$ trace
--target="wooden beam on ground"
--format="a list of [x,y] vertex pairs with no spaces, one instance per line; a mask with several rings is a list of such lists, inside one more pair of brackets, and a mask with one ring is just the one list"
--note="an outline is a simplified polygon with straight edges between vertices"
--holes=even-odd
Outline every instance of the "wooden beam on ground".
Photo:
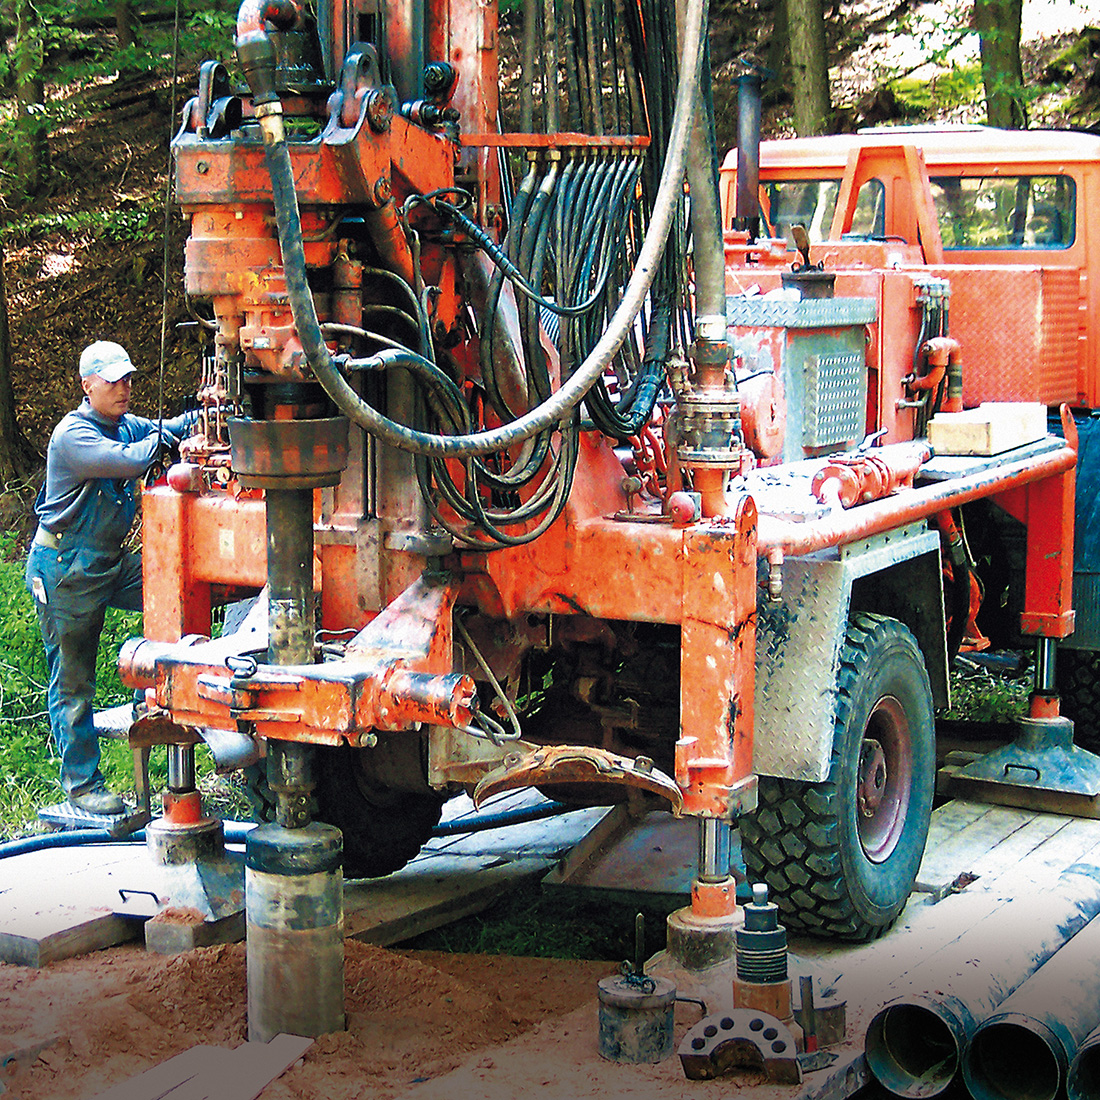
[[90,914],[76,909],[59,909],[46,913],[25,915],[24,919],[14,924],[8,921],[0,932],[0,961],[37,968],[54,962],[136,939],[141,933],[141,923],[109,913]]
[[383,879],[349,883],[345,889],[345,936],[381,946],[397,943],[482,910],[510,891],[545,874],[552,864],[545,858],[506,860],[499,857],[429,855],[419,857],[398,874]]
[[90,1100],[255,1100],[265,1088],[299,1060],[313,1043],[313,1039],[283,1034],[275,1037],[269,1043],[247,1042],[233,1049],[204,1045],[196,1046],[139,1075],[96,1095]]

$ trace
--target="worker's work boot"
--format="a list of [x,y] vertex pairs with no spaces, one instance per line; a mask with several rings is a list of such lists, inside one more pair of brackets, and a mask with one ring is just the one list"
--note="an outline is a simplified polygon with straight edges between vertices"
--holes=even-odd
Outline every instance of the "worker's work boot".
[[70,793],[67,798],[70,804],[83,812],[100,816],[116,816],[122,814],[125,810],[125,805],[120,796],[104,788],[86,790],[80,793]]

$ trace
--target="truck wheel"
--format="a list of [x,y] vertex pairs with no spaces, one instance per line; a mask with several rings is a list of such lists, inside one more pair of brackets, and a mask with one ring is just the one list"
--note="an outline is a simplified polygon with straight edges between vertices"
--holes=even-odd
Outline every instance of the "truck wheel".
[[[359,762],[360,751],[347,746],[317,748],[315,762],[314,816],[317,820],[339,827],[343,833],[343,869],[346,878],[371,878],[384,876],[400,869],[414,857],[428,840],[439,821],[446,796],[427,792],[398,791],[373,782],[364,774]],[[275,802],[268,786],[263,763],[246,769],[247,792],[257,821],[266,822],[275,820]]]
[[1074,744],[1090,751],[1100,753],[1100,654],[1094,651],[1059,648],[1055,668],[1056,686],[1061,698],[1061,712],[1074,722]]
[[816,784],[761,776],[759,810],[741,819],[741,844],[749,882],[766,882],[788,928],[863,942],[879,936],[892,924],[907,901],[922,858],[929,825],[935,766],[934,724],[932,695],[921,652],[911,632],[898,621],[878,615],[860,614],[850,622],[840,657],[833,753],[828,779]]

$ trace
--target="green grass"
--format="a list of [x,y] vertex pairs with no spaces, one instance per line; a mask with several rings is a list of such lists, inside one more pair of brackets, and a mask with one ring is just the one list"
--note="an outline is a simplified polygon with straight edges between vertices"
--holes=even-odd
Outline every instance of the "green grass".
[[[0,840],[38,831],[37,809],[63,799],[59,778],[59,761],[50,736],[46,705],[46,664],[33,603],[23,581],[24,560],[15,556],[13,535],[0,535],[0,622],[4,634],[0,653]],[[129,638],[142,634],[141,613],[110,610],[107,615],[96,660],[96,709],[102,709],[131,700],[132,692],[122,684],[116,667],[119,648]],[[229,779],[215,775],[213,762],[203,745],[195,752],[199,786],[209,804],[225,817],[247,816],[247,802],[240,787]],[[133,798],[133,759],[126,740],[101,740],[103,771],[110,788]],[[154,748],[150,767],[153,790],[162,790],[166,782],[166,753]]]
[[950,673],[951,707],[940,716],[947,720],[987,723],[1011,723],[1016,719],[1027,715],[1033,680],[1029,669],[1013,674],[996,672],[983,667],[968,668],[955,666]]
[[487,910],[401,943],[404,948],[465,953],[620,961],[634,958],[634,921],[640,907],[645,917],[645,948],[647,957],[665,946],[665,917],[686,902],[664,905],[629,903],[578,893],[570,889],[543,889],[536,883],[511,892]]

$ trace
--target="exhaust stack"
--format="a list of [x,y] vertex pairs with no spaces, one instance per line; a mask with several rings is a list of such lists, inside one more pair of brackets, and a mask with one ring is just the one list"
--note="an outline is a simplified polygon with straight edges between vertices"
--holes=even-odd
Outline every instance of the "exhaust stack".
[[759,234],[760,225],[759,206],[759,174],[761,127],[761,96],[762,74],[757,70],[749,68],[738,77],[738,114],[737,181],[733,227],[737,230],[746,231],[753,242]]

